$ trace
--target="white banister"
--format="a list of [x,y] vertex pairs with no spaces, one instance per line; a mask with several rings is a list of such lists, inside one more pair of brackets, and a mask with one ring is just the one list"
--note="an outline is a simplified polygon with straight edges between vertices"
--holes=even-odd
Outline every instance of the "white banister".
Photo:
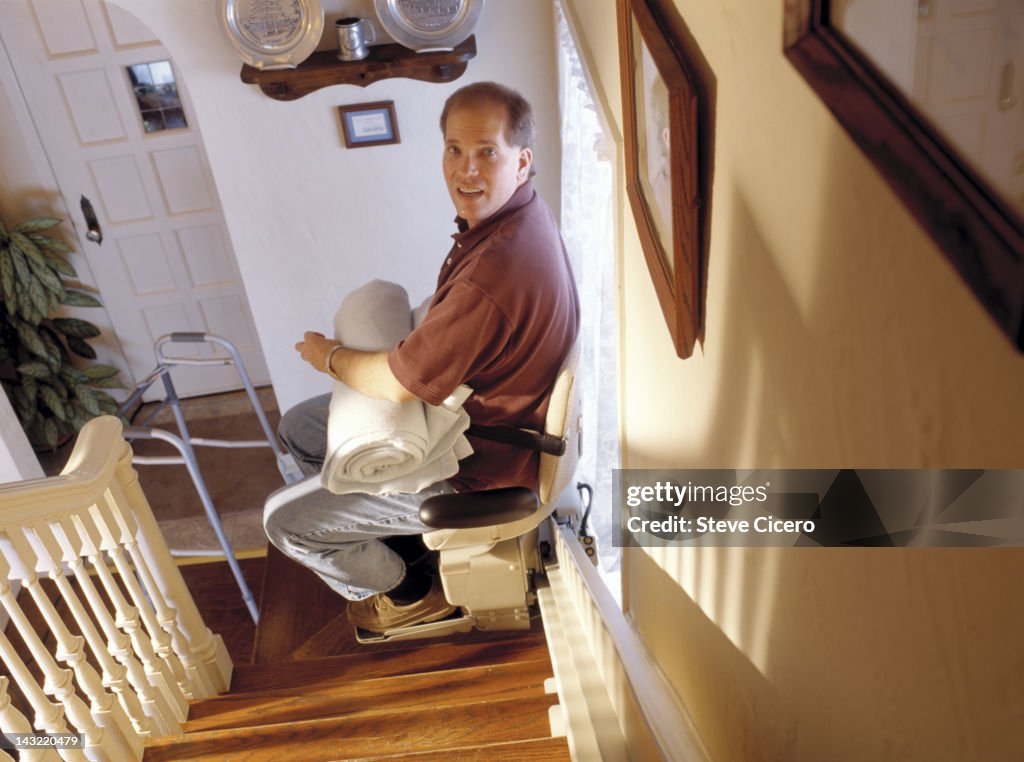
[[116,517],[120,511],[104,495],[91,507],[91,515],[102,537],[101,546],[112,561],[131,600],[131,610],[134,618],[141,622],[149,636],[152,649],[166,667],[172,678],[186,698],[192,698],[191,689],[187,682],[184,669],[179,658],[173,650],[170,636],[159,626],[150,601],[140,584],[123,551],[124,544],[127,540],[126,534],[118,524]]
[[[110,740],[110,752],[115,759],[141,759],[143,742],[132,726],[121,704],[115,700],[113,695],[107,692],[99,675],[86,659],[84,635],[74,637],[33,573],[24,583],[58,643],[56,657],[73,670],[78,684],[89,701],[92,714],[98,725],[114,735]],[[61,598],[74,618],[74,608],[81,605],[77,595],[68,581],[61,564],[62,552],[49,525],[44,522],[37,522],[30,527],[29,541],[37,549],[36,568],[45,572],[54,583]]]
[[107,649],[127,672],[128,680],[138,696],[146,714],[155,727],[140,721],[139,732],[159,736],[180,733],[178,714],[172,707],[172,703],[158,685],[150,680],[145,669],[133,650],[131,637],[120,629],[102,597],[82,557],[92,559],[100,557],[98,549],[93,543],[80,517],[75,517],[70,531],[65,531],[69,538],[76,537],[80,545],[81,557],[75,557],[69,563],[99,625],[107,639]]
[[[128,667],[117,662],[105,643],[85,605],[63,572],[62,562],[67,562],[77,577],[76,561],[80,564],[81,560],[73,550],[67,527],[58,523],[49,527],[56,547],[51,547],[49,540],[42,543],[48,550],[51,566],[54,570],[51,574],[62,600],[66,603],[77,626],[102,672],[101,684],[114,692],[123,711],[118,718],[124,736],[141,755],[143,740],[150,733],[150,723],[139,697],[127,677]],[[122,724],[130,721],[130,729]],[[93,612],[99,620],[99,612]]]
[[[92,568],[114,608],[116,626],[128,635],[133,650],[142,662],[148,682],[159,690],[172,711],[175,723],[180,723],[187,715],[187,700],[174,677],[171,667],[159,658],[150,640],[142,626],[138,610],[127,602],[102,553],[97,544],[88,559]],[[83,525],[94,529],[92,522],[93,516],[83,517]]]
[[[60,748],[59,757],[73,762],[140,759],[144,737],[179,733],[188,710],[187,699],[215,695],[229,688],[232,666],[222,639],[207,628],[166,546],[131,465],[131,450],[123,438],[121,421],[105,415],[89,422],[82,430],[66,467],[59,476],[0,485],[0,611],[6,612],[43,676],[42,686],[2,631],[0,635],[0,661],[35,714],[30,723],[11,703],[5,678],[0,678],[0,731],[66,734],[69,724],[85,738],[85,749]],[[9,583],[16,579],[28,593],[56,643],[51,653]],[[18,758],[50,762],[57,757],[23,750]],[[42,576],[50,577],[62,604],[56,606],[48,582],[43,585]]]
[[[24,537],[18,537],[20,530],[11,528],[6,534],[8,541],[24,564],[20,569],[14,569],[4,560],[0,561],[0,574],[5,580],[0,588],[0,602],[44,677],[43,691],[56,700],[66,713],[68,719],[76,730],[84,735],[86,748],[90,750],[102,750],[105,732],[96,722],[85,703],[76,693],[71,670],[61,668],[35,630],[6,580],[13,571],[24,587],[28,588],[38,583],[30,564],[31,555],[23,549]],[[108,762],[111,758],[101,751],[87,755],[99,761]],[[111,749],[121,746],[111,734],[106,740]]]
[[[33,727],[38,731],[57,734],[69,732],[64,716],[64,710],[61,705],[51,702],[44,691],[36,681],[31,672],[5,634],[0,631],[0,658],[34,712]],[[65,748],[60,751],[60,757],[67,762],[89,762],[83,750],[75,748]],[[0,584],[9,588],[9,584],[4,579]]]
[[197,658],[196,668],[203,671],[202,683],[210,685],[216,693],[224,693],[230,689],[233,666],[221,636],[213,633],[206,626],[163,539],[152,511],[138,481],[138,476],[131,464],[130,450],[122,456],[117,465],[117,482],[125,499],[134,509],[132,513],[137,525],[136,539],[139,553],[148,563],[148,567],[161,572],[154,580],[155,586],[176,613],[178,625],[188,645],[189,652]]
[[[35,734],[32,726],[25,716],[14,706],[8,691],[9,681],[8,677],[0,677],[0,732],[6,734]],[[22,749],[19,754],[22,762],[60,762],[60,757],[53,748],[40,748],[38,749]],[[0,751],[0,760],[14,760],[5,752]]]

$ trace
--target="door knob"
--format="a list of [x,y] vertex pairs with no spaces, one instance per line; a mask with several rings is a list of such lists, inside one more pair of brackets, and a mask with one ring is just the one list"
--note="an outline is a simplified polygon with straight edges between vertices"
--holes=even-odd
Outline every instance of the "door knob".
[[103,238],[103,233],[93,207],[88,198],[82,195],[80,202],[81,208],[87,227],[86,239],[101,245]]

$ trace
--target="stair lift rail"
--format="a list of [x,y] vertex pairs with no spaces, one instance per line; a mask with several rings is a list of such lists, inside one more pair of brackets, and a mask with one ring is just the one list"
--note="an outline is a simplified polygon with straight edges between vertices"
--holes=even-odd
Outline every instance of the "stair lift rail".
[[[124,431],[125,440],[158,439],[171,445],[181,454],[177,456],[135,456],[132,462],[142,465],[185,465],[196,490],[207,518],[215,534],[253,621],[258,623],[258,607],[253,594],[246,582],[200,470],[194,451],[195,446],[230,448],[270,447],[274,453],[279,471],[286,485],[301,479],[301,473],[293,457],[280,446],[266,417],[238,351],[230,341],[217,335],[198,332],[177,332],[162,336],[155,343],[156,367],[119,407],[117,415],[127,421],[131,412],[154,383],[161,380],[165,396],[140,426],[128,426]],[[191,437],[171,375],[171,369],[180,366],[221,366],[234,365],[265,436],[262,440],[228,440]],[[220,346],[229,356],[195,357],[170,356],[164,348],[175,343],[205,343]],[[180,435],[147,425],[155,415],[169,405],[171,409]],[[201,555],[194,551],[171,551],[175,556]]]

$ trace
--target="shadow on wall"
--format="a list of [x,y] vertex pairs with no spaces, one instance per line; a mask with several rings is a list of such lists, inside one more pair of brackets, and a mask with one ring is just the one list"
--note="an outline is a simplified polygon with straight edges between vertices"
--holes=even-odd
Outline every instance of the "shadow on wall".
[[[720,760],[915,759],[1017,758],[1024,747],[1011,719],[1024,713],[1020,679],[1024,649],[1011,634],[1024,628],[1024,612],[1011,603],[1024,595],[1024,549],[680,549],[625,553],[626,604],[646,643],[690,710],[713,757]],[[805,264],[795,252],[773,252],[759,226],[752,201],[737,191],[728,205],[729,281],[703,353],[709,362],[720,352],[721,368],[711,369],[717,397],[699,452],[666,451],[632,443],[633,460],[649,468],[710,467],[916,467],[1021,466],[1024,431],[1018,406],[1010,406],[1024,364],[898,203],[879,203],[877,182],[839,131],[833,148],[821,162],[820,202],[792,224],[810,225]]]

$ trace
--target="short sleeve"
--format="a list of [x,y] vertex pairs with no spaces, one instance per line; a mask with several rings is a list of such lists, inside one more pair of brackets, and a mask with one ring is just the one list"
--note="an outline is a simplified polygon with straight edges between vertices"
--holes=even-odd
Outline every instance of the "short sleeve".
[[511,338],[511,323],[491,298],[472,282],[456,283],[432,306],[421,324],[388,355],[389,365],[397,380],[411,392],[429,404],[439,405],[461,385],[500,358]]

